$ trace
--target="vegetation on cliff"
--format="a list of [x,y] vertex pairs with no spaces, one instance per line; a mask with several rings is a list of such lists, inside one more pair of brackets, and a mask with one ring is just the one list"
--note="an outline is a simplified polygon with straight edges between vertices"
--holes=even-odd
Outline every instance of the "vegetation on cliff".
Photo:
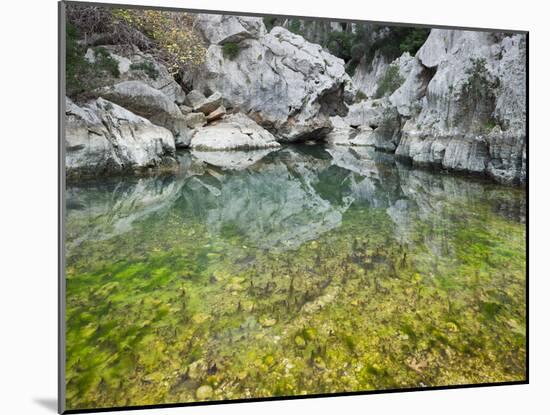
[[[123,9],[95,6],[71,5],[67,10],[67,29],[66,33],[67,53],[67,92],[70,97],[101,86],[104,75],[118,76],[117,62],[106,53],[100,54],[100,58],[93,62],[85,57],[88,48],[104,44],[111,44],[131,48],[135,47],[150,54],[159,62],[165,65],[174,77],[181,77],[185,71],[198,67],[205,61],[206,49],[203,39],[195,28],[193,16],[186,13],[136,9]],[[152,78],[156,75],[151,69],[144,66],[136,69],[144,69]]]

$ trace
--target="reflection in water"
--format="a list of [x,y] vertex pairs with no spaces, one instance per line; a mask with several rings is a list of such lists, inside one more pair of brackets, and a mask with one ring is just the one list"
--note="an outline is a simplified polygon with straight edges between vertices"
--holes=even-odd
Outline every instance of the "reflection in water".
[[173,176],[115,179],[67,188],[67,394],[69,408],[152,404],[212,399],[224,399],[516,380],[525,378],[525,191],[440,173],[412,170],[395,162],[392,156],[365,148],[287,147],[277,151],[232,153],[228,155],[181,152],[181,172]]

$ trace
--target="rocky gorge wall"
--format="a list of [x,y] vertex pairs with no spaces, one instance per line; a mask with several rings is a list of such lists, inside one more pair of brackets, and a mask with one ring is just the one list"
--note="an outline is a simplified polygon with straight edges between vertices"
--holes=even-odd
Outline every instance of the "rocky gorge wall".
[[[101,45],[117,63],[119,75],[110,79],[107,85],[90,91],[86,102],[66,100],[66,167],[69,176],[97,175],[173,166],[175,148],[190,147],[198,151],[277,149],[281,144],[303,141],[326,142],[333,146],[369,146],[391,153],[416,165],[486,175],[501,183],[516,185],[526,184],[526,35],[434,29],[415,56],[406,53],[391,62],[376,50],[369,65],[363,58],[352,78],[346,72],[344,62],[321,47],[279,25],[267,30],[262,18],[200,14],[195,16],[195,22],[207,48],[205,62],[196,70],[188,72],[177,81],[164,64],[151,55],[124,45]],[[308,38],[315,38],[315,30],[327,31],[330,26],[311,26]],[[85,56],[90,61],[98,59],[96,49],[90,48]]]
[[[363,136],[362,142],[393,153],[419,166],[432,166],[454,171],[483,174],[505,184],[526,184],[526,38],[524,34],[502,34],[498,33],[433,29],[425,43],[414,57],[404,55],[390,64],[397,67],[403,82],[394,92],[381,99],[367,99],[351,106],[347,118],[333,120],[336,124],[350,127],[351,142]],[[376,82],[376,73],[362,73],[363,85]],[[334,139],[342,143],[346,141],[346,129],[341,129]]]

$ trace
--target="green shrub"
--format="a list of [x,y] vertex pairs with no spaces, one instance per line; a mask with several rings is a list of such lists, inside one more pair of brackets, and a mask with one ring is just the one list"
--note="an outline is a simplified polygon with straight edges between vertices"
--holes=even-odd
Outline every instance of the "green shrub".
[[355,98],[355,102],[360,102],[369,98],[367,96],[363,91],[358,91]]
[[121,9],[103,6],[79,4],[68,4],[66,11],[67,21],[76,28],[81,39],[90,39],[98,36],[106,40],[111,44],[125,45],[139,48],[141,51],[149,53],[164,63],[170,73],[175,76],[180,76],[186,71],[197,67],[204,63],[206,55],[206,46],[195,24],[195,16],[188,13],[155,10],[133,9]]
[[291,19],[290,22],[288,30],[296,34],[301,34],[301,23],[299,19]]
[[470,58],[470,65],[465,71],[467,77],[455,95],[461,109],[460,113],[456,114],[454,121],[455,126],[467,122],[470,128],[476,128],[471,122],[476,119],[481,124],[476,127],[481,130],[488,129],[492,129],[496,124],[492,117],[492,113],[495,105],[496,97],[495,91],[499,86],[499,80],[491,75],[487,68],[485,58]]
[[492,90],[498,86],[496,81],[491,81],[489,72],[486,66],[486,60],[483,58],[470,58],[470,66],[464,71],[468,76],[466,80],[462,85],[461,90],[461,96],[467,96],[475,100],[484,98],[493,91]]
[[430,33],[430,29],[418,28],[394,27],[379,27],[375,25],[369,30],[373,31],[385,30],[386,34],[369,45],[369,32],[368,30],[358,31],[364,36],[356,41],[365,43],[365,55],[367,59],[367,63],[371,64],[376,49],[383,56],[389,60],[393,60],[401,55],[405,52],[409,52],[411,55],[415,55],[418,50],[424,43]]
[[93,63],[88,61],[85,57],[86,49],[78,43],[79,35],[78,31],[75,26],[68,24],[66,31],[66,92],[69,97],[76,98],[87,92],[90,92],[97,88],[107,84],[109,76],[116,77],[120,75],[118,67],[118,63],[109,53],[105,48],[94,48],[95,61]]
[[157,70],[152,62],[148,61],[142,61],[144,62],[134,63],[130,64],[130,69],[133,70],[138,71],[142,71],[147,74],[148,77],[154,80],[158,78],[159,74],[158,70]]
[[102,47],[93,48],[96,60],[95,65],[99,70],[103,70],[109,73],[115,77],[119,77],[120,75],[118,64],[118,61],[111,56],[108,50]]
[[263,19],[264,25],[265,25],[268,32],[272,31],[271,30],[275,25],[277,20],[275,16],[264,16]]
[[176,12],[157,10],[125,9],[111,9],[110,16],[113,27],[128,33],[132,32],[134,37],[143,38],[144,34],[151,48],[151,52],[162,60],[172,74],[181,73],[185,69],[199,67],[206,59],[206,48],[202,39],[195,26],[195,18],[190,14],[182,12]]
[[401,38],[399,46],[401,53],[408,52],[412,55],[415,55],[416,53],[425,42],[429,34],[430,30],[422,28],[409,28]]
[[222,49],[223,55],[224,57],[229,59],[231,60],[235,59],[238,55],[240,51],[240,47],[237,43],[229,42],[224,44],[223,45]]
[[345,69],[347,74],[351,77],[354,75],[356,70],[359,63],[359,60],[351,60],[346,64]]
[[401,75],[399,72],[399,67],[396,65],[390,65],[387,70],[384,76],[381,80],[379,84],[375,94],[375,98],[380,98],[387,95],[390,95],[402,85],[405,79]]
[[359,61],[365,54],[366,50],[366,46],[362,43],[352,43],[350,50],[350,55],[352,60],[357,61]]
[[334,55],[344,60],[344,61],[348,61],[351,57],[352,42],[354,34],[342,31],[333,31],[328,34],[328,38],[326,44],[329,51]]

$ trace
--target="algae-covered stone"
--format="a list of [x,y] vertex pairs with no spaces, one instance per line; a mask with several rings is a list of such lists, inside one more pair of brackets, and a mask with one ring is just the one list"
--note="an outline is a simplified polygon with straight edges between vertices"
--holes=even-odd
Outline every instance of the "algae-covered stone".
[[206,400],[211,398],[213,394],[213,390],[211,386],[207,385],[202,385],[197,389],[196,394],[196,398],[199,400]]
[[303,337],[299,336],[296,336],[294,340],[295,344],[300,348],[301,348],[305,347],[306,343],[306,342]]
[[207,372],[208,368],[207,362],[203,359],[200,359],[190,364],[188,371],[188,375],[190,379],[198,379],[200,378]]
[[274,318],[265,317],[260,319],[260,324],[264,327],[270,327],[274,326],[277,322],[278,321]]

